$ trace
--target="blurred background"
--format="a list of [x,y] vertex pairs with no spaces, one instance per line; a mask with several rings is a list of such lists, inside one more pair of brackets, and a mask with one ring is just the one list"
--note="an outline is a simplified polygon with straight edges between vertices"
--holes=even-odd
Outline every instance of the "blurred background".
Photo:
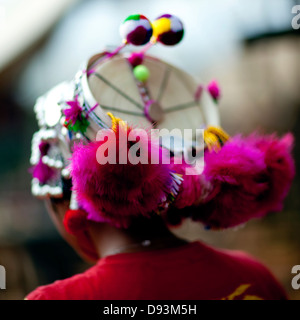
[[[0,290],[0,299],[21,299],[38,286],[68,277],[88,268],[59,236],[48,216],[43,203],[31,196],[31,177],[28,173],[32,134],[38,129],[33,109],[36,98],[61,81],[71,80],[81,63],[107,46],[116,46],[120,44],[119,25],[130,13],[141,13],[152,19],[163,13],[178,15],[185,25],[185,38],[178,46],[171,48],[157,46],[151,49],[151,53],[188,71],[205,84],[216,78],[222,89],[222,98],[220,105],[223,128],[231,134],[239,132],[248,133],[257,129],[264,132],[293,132],[296,138],[294,153],[297,168],[300,168],[300,49],[300,18],[295,17],[300,10],[300,1],[286,0],[185,0],[154,0],[148,1],[126,0],[0,0],[0,191],[0,265],[5,266],[7,274],[7,290]],[[291,270],[294,265],[300,265],[300,179],[297,175],[285,204],[285,209],[260,220],[251,221],[243,229],[218,232],[208,232],[188,221],[179,229],[174,232],[191,240],[200,239],[219,247],[245,250],[266,264],[286,289],[291,299],[300,299],[300,290],[294,290],[291,286],[292,275]]]

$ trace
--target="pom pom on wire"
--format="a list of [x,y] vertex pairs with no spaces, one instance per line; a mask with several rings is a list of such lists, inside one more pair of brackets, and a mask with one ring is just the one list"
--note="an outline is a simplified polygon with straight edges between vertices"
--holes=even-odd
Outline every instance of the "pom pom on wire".
[[220,229],[232,227],[242,224],[253,218],[261,217],[272,211],[278,211],[282,210],[284,200],[290,188],[295,172],[295,167],[291,152],[293,144],[293,135],[287,134],[280,139],[273,135],[262,136],[257,134],[253,134],[248,137],[244,138],[237,136],[229,140],[218,152],[214,151],[205,153],[205,166],[203,174],[206,180],[210,182],[213,186],[212,194],[207,198],[205,202],[192,209],[192,220],[201,221],[209,228],[216,229]]
[[124,43],[127,43],[135,45],[143,45],[147,43],[150,39],[153,33],[153,31],[151,23],[144,15],[138,14],[134,14],[127,17],[120,27],[120,33],[123,39]]
[[153,40],[154,42],[158,41],[165,45],[169,45],[170,46],[178,44],[182,39],[184,35],[184,28],[182,23],[180,19],[177,17],[173,15],[168,14],[164,14],[155,19],[152,24],[153,28]]

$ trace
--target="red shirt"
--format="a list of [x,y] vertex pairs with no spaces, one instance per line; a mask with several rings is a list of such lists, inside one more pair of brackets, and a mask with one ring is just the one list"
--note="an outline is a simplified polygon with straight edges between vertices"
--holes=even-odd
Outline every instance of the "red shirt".
[[285,292],[266,267],[245,253],[237,251],[215,249],[199,242],[193,242],[176,248],[130,253],[125,253],[108,256],[99,260],[97,264],[83,273],[64,280],[57,281],[52,284],[39,287],[26,297],[30,300],[48,300],[52,299],[65,300],[172,300],[233,299],[267,299],[271,300],[286,299]]

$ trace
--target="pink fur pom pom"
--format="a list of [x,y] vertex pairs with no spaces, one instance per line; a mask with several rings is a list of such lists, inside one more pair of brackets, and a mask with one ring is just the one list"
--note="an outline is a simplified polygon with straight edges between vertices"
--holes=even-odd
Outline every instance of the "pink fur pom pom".
[[[119,227],[129,227],[132,218],[141,215],[149,217],[157,210],[159,206],[166,198],[172,186],[172,178],[170,172],[170,165],[163,164],[162,159],[165,155],[160,147],[153,144],[150,140],[148,135],[137,138],[140,148],[140,155],[146,149],[148,150],[147,157],[148,164],[137,163],[132,165],[128,160],[128,155],[131,151],[132,144],[126,142],[122,147],[119,143],[119,130],[124,131],[123,134],[128,135],[130,130],[126,133],[124,128],[117,126],[117,133],[111,130],[106,130],[106,140],[88,143],[88,145],[77,145],[72,156],[70,168],[73,184],[73,188],[76,192],[79,205],[88,213],[87,219],[98,222],[107,222]],[[116,152],[116,164],[109,163],[101,164],[97,161],[98,155],[97,151],[104,146],[107,148],[115,148]],[[155,150],[155,148],[159,148],[156,153],[159,158],[158,164],[150,164],[151,156],[151,151]],[[119,159],[119,154],[125,152],[127,160],[127,164],[120,164]]]
[[205,161],[204,176],[214,187],[213,195],[206,199],[206,202],[202,204],[193,210],[192,217],[194,220],[201,221],[209,227],[216,229],[232,227],[246,222],[252,218],[261,217],[272,211],[280,211],[283,206],[283,201],[289,190],[295,173],[295,168],[293,159],[291,155],[291,150],[293,143],[293,137],[290,133],[280,139],[273,135],[261,136],[257,134],[253,134],[248,137],[235,136],[227,142],[219,152],[207,152],[205,155]]
[[218,101],[219,100],[221,95],[221,91],[219,86],[217,82],[217,81],[213,80],[215,81],[211,81],[207,87],[207,89],[210,94],[215,101]]
[[256,147],[265,154],[265,161],[267,168],[267,175],[269,179],[269,187],[268,192],[265,193],[265,197],[263,200],[264,206],[260,215],[264,215],[266,211],[280,211],[283,207],[283,202],[289,191],[293,179],[295,175],[295,165],[291,153],[294,143],[294,138],[292,134],[288,133],[279,139],[274,135],[272,135],[265,137],[258,136],[257,134],[250,135],[247,139],[248,143]]
[[80,105],[78,98],[78,94],[73,101],[67,101],[66,104],[70,107],[67,109],[63,110],[63,114],[64,113],[66,117],[66,121],[71,121],[72,124],[75,125],[76,121],[81,118],[82,108]]

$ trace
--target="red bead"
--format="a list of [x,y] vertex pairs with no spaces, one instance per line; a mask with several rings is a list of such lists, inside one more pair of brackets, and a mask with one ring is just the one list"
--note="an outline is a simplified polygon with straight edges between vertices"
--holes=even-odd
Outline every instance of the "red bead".
[[144,57],[143,53],[132,53],[128,59],[129,63],[131,64],[133,68],[141,64],[142,64]]

